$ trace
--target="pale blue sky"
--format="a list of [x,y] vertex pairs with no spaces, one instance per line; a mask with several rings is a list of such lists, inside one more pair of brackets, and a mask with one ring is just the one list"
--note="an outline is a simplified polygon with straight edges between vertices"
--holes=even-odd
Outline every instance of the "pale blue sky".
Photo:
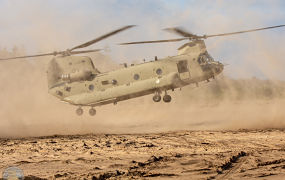
[[[174,26],[182,26],[195,34],[206,34],[219,33],[280,24],[285,24],[285,1],[281,0],[199,0],[179,0],[110,0],[30,0],[0,0],[0,47],[6,47],[10,48],[14,45],[22,45],[26,47],[29,53],[43,52],[57,50],[66,49],[124,25],[135,24],[139,26],[92,46],[91,48],[101,48],[109,45],[112,51],[108,54],[117,62],[129,62],[133,60],[150,59],[156,55],[162,57],[177,54],[176,49],[183,43],[161,44],[121,47],[114,44],[121,42],[141,40],[151,40],[167,38],[174,38],[179,37],[160,30],[164,28]],[[230,65],[226,67],[225,74],[234,77],[247,77],[256,76],[264,78],[274,78],[285,77],[283,70],[285,66],[285,28],[224,38],[215,38],[206,40],[209,51],[214,58]]]

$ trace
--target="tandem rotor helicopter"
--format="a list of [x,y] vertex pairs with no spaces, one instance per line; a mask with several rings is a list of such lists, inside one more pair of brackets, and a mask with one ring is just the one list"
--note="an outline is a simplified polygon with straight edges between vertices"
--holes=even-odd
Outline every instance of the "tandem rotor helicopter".
[[[90,57],[84,56],[72,56],[78,54],[100,51],[100,49],[75,51],[76,49],[85,48],[106,38],[113,35],[133,27],[133,25],[123,27],[80,45],[64,51],[55,52],[43,54],[6,58],[0,60],[10,60],[14,59],[47,56],[55,56],[49,63],[47,72],[48,84],[48,92],[62,101],[67,102],[78,107],[76,111],[76,115],[82,115],[83,111],[82,107],[87,106],[91,107],[88,112],[93,117],[96,113],[95,106],[105,105],[110,103],[117,104],[117,102],[154,93],[153,98],[153,102],[160,102],[162,98],[164,102],[169,103],[171,100],[171,96],[167,94],[167,91],[186,86],[195,83],[198,87],[198,83],[204,81],[209,81],[209,79],[214,78],[223,71],[224,65],[220,62],[213,59],[207,51],[205,44],[204,39],[215,37],[226,36],[263,30],[284,27],[285,25],[281,25],[242,31],[227,33],[199,36],[188,32],[180,28],[169,28],[164,30],[172,32],[184,37],[176,39],[122,43],[121,45],[152,43],[174,42],[187,40],[190,41],[178,48],[178,55],[155,60],[138,64],[112,71],[103,73],[96,69]],[[163,97],[160,96],[163,92]]]

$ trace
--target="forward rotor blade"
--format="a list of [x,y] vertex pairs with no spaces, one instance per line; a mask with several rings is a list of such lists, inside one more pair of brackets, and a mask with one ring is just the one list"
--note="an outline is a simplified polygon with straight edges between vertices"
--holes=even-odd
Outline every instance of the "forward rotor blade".
[[64,51],[60,51],[60,52],[47,53],[43,54],[31,55],[27,56],[23,56],[13,57],[0,59],[1,60],[7,60],[20,59],[34,57],[49,56],[54,55],[52,56],[56,56],[56,55],[64,53]]
[[226,33],[218,34],[208,35],[200,36],[203,38],[216,37],[221,36],[225,36],[238,34],[252,32],[264,30],[276,28],[284,27],[285,25],[277,25],[279,26],[274,26],[261,28],[248,30],[235,32]]
[[86,53],[95,52],[101,51],[103,49],[93,49],[95,50],[91,50],[77,51],[71,51],[70,53],[71,55],[78,54]]
[[126,30],[135,26],[136,25],[128,25],[130,26],[125,26],[121,28],[106,34],[99,37],[93,40],[89,41],[85,43],[75,47],[69,50],[71,51],[75,49],[77,49],[87,47],[106,38],[110,36],[114,35],[122,31]]
[[186,37],[193,39],[197,39],[200,37],[198,36],[193,34],[189,32],[188,32],[182,28],[178,27],[173,27],[175,28],[169,28],[163,29],[166,31],[177,34],[181,36]]
[[141,44],[152,43],[156,43],[171,42],[175,42],[185,40],[189,38],[180,38],[178,39],[174,39],[162,40],[148,41],[141,41],[135,42],[121,43],[118,45],[124,45],[137,44]]

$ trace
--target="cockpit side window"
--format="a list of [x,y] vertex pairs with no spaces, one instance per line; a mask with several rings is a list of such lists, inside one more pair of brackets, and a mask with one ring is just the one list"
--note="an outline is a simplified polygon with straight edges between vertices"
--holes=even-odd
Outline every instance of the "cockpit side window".
[[211,55],[207,52],[205,52],[205,54],[207,58],[208,61],[214,61],[214,60]]
[[203,64],[207,61],[205,61],[205,56],[206,55],[202,54],[198,57],[198,60],[197,60],[199,64]]
[[200,54],[198,58],[198,63],[201,64],[208,63],[213,61],[213,58],[207,53],[209,52],[205,52],[205,53]]

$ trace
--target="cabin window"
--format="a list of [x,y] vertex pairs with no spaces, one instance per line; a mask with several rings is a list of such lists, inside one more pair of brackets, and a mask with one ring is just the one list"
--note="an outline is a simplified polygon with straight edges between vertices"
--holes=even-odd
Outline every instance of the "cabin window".
[[91,83],[88,87],[89,90],[92,91],[94,90],[94,85],[92,84]]
[[109,83],[107,80],[105,81],[100,82],[103,84],[101,85],[108,85]]
[[184,60],[180,61],[177,63],[178,71],[180,73],[188,72],[188,64],[187,60]]
[[158,68],[156,71],[157,76],[158,75],[161,75],[162,73],[162,69]]
[[67,87],[63,88],[66,89],[64,90],[70,92],[71,91],[71,87]]
[[113,79],[112,82],[113,85],[116,85],[117,84],[117,80]]
[[63,93],[60,91],[56,91],[56,94],[60,96],[63,96]]
[[137,80],[141,77],[137,74],[135,74],[134,77],[135,80]]

